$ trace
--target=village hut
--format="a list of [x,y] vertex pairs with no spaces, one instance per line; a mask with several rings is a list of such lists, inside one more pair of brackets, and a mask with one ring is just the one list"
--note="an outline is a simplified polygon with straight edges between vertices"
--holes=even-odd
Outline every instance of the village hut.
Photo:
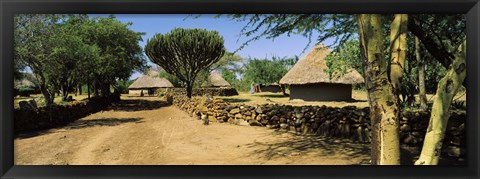
[[17,89],[24,88],[28,88],[35,89],[36,87],[36,85],[31,81],[25,78],[24,78],[20,80],[16,80],[14,83],[14,88]]
[[162,92],[174,87],[171,82],[164,78],[159,77],[157,72],[150,70],[148,73],[140,77],[133,83],[128,87],[130,96],[151,96],[158,95],[158,93]]
[[271,84],[256,84],[260,87],[258,87],[258,91],[255,92],[267,92],[278,93],[283,92],[282,88],[281,87],[278,83],[273,83]]
[[231,86],[218,72],[214,71],[210,73],[210,75],[207,82],[202,85],[202,87],[217,88],[230,88]]
[[289,85],[290,87],[290,99],[300,99],[306,101],[344,101],[352,99],[352,85],[365,82],[363,78],[355,69],[348,69],[347,72],[342,75],[338,73],[333,73],[331,76],[324,70],[328,68],[325,61],[325,57],[331,52],[328,48],[321,44],[316,46],[305,56],[295,64],[289,72],[280,80],[280,84]]

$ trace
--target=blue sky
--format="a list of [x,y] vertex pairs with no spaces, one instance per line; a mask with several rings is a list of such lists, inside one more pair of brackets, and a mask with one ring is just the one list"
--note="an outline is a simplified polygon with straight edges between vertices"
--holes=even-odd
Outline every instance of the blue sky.
[[[134,23],[129,28],[138,32],[144,32],[147,34],[143,36],[143,42],[139,42],[140,46],[144,47],[146,43],[147,39],[151,38],[155,33],[168,33],[173,29],[178,27],[183,28],[201,28],[209,30],[216,30],[222,35],[225,41],[225,46],[228,51],[233,51],[239,48],[249,37],[239,37],[240,31],[248,22],[238,22],[230,20],[226,17],[214,18],[214,15],[203,15],[197,18],[190,17],[186,18],[189,15],[181,14],[159,14],[155,15],[149,14],[116,14],[117,19],[122,22],[130,22]],[[308,45],[308,38],[298,35],[292,35],[290,36],[284,35],[272,40],[263,38],[253,42],[241,50],[236,53],[244,58],[271,58],[272,56],[285,57],[297,56],[301,57],[303,56],[302,52],[306,45]],[[314,33],[312,40],[312,44],[307,48],[307,51],[314,46],[318,34]],[[132,79],[137,78],[140,74],[136,73],[130,78]],[[89,15],[92,16],[100,16],[105,17],[109,15]],[[150,61],[149,65],[153,65]]]

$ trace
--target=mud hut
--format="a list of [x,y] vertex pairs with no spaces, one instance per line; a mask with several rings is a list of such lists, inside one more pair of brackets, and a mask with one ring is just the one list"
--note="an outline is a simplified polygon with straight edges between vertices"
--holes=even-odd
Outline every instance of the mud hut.
[[171,82],[164,78],[162,78],[158,76],[158,72],[153,71],[149,71],[148,73],[140,77],[133,83],[128,87],[130,96],[153,96],[158,95],[159,92],[162,92],[174,87]]
[[328,69],[325,58],[330,52],[328,48],[321,44],[314,47],[311,51],[295,64],[289,72],[280,80],[280,84],[290,86],[290,99],[300,99],[306,101],[343,101],[352,99],[352,85],[365,82],[363,78],[355,69],[348,69],[346,73],[342,75],[335,73],[330,76],[330,75],[323,70]]
[[202,87],[207,88],[231,88],[231,86],[218,72],[214,71],[210,73],[210,75],[207,82],[205,82],[202,86]]
[[283,92],[281,85],[280,85],[277,83],[273,83],[271,84],[256,84],[260,87],[257,88],[260,90],[255,92],[267,92],[278,93]]

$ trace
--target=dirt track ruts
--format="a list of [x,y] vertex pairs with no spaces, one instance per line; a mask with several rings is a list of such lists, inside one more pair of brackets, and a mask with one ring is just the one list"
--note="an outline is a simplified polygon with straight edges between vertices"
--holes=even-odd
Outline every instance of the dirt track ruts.
[[326,139],[316,136],[306,136],[280,132],[260,127],[239,126],[223,123],[213,123],[207,126],[202,125],[201,121],[193,118],[176,107],[169,105],[155,97],[135,98],[122,97],[122,102],[103,111],[88,116],[63,127],[20,135],[14,140],[15,165],[96,165],[100,164],[117,165],[157,165],[172,164],[189,165],[232,164],[236,165],[251,164],[295,164],[334,165],[367,164],[369,159],[369,145],[363,144],[354,144],[341,140]]

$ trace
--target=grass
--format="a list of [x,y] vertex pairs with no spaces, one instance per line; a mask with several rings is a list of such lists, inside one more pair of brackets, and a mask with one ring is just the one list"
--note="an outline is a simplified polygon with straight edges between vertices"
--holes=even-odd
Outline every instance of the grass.
[[[314,105],[319,106],[323,105],[335,107],[341,107],[353,105],[361,108],[364,107],[368,107],[368,96],[366,91],[358,90],[352,90],[352,97],[355,101],[334,101],[314,102],[310,102],[299,100],[290,100],[288,96],[285,96],[281,93],[276,93],[266,92],[251,94],[248,92],[239,92],[239,96],[230,96],[226,97],[222,96],[217,96],[216,99],[222,99],[227,102],[251,105],[268,104],[281,104],[297,106],[306,105]],[[454,97],[454,101],[466,101],[465,91],[459,93]],[[427,99],[429,103],[432,103],[434,98],[434,94],[427,94]],[[420,101],[418,95],[416,95],[416,102]]]

